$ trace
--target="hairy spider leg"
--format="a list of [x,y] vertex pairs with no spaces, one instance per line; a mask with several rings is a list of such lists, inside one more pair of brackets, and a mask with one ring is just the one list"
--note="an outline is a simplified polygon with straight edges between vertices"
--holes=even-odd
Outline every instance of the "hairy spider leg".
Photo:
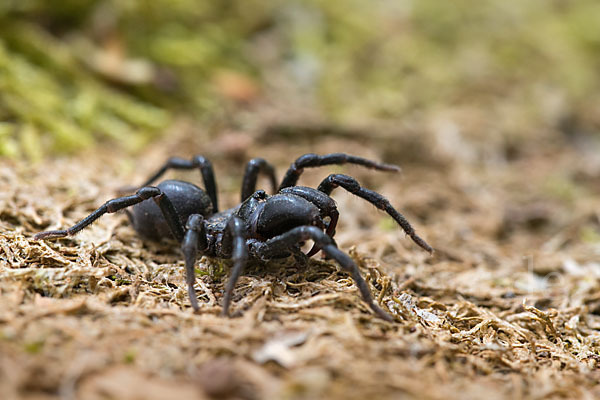
[[165,219],[175,238],[180,242],[184,236],[184,229],[181,223],[178,215],[172,203],[166,195],[157,187],[151,186],[147,186],[139,189],[135,194],[114,199],[108,201],[85,218],[66,230],[57,230],[41,232],[34,236],[34,240],[65,237],[74,235],[91,224],[96,220],[106,213],[113,213],[142,202],[152,197],[159,207]]
[[319,155],[310,153],[300,157],[293,162],[285,174],[283,179],[279,187],[280,190],[286,187],[295,186],[300,176],[303,172],[304,168],[318,167],[326,165],[357,164],[368,168],[385,171],[391,171],[396,172],[400,171],[400,167],[390,164],[380,163],[367,159],[343,153],[334,153],[323,155]]
[[388,213],[414,242],[422,248],[430,253],[434,250],[427,242],[417,235],[414,229],[402,214],[397,211],[385,197],[378,193],[364,188],[353,178],[349,176],[341,174],[331,174],[322,181],[317,189],[328,195],[337,187],[341,187],[353,194],[364,199],[378,208]]
[[204,252],[208,247],[206,229],[203,216],[199,214],[192,214],[188,219],[186,225],[186,232],[181,244],[182,253],[184,254],[185,262],[186,280],[188,292],[192,308],[197,312],[199,308],[198,303],[194,288],[195,280],[195,265],[198,252]]
[[161,177],[167,170],[172,169],[188,170],[198,168],[200,169],[206,191],[212,202],[214,213],[218,212],[218,207],[217,190],[214,172],[212,164],[209,160],[202,156],[196,155],[190,160],[186,160],[181,158],[175,157],[170,158],[160,169],[145,182],[142,186],[148,186]]
[[246,166],[242,183],[241,198],[241,202],[243,202],[255,192],[256,184],[258,176],[261,173],[266,174],[272,186],[272,191],[276,193],[277,187],[277,182],[275,172],[275,168],[265,160],[261,158],[254,158],[247,163]]
[[230,277],[226,285],[224,296],[222,314],[224,316],[229,316],[229,308],[233,290],[242,272],[246,265],[248,257],[248,247],[246,243],[244,222],[238,217],[232,216],[227,225],[227,232],[231,235],[232,241],[232,254],[233,266]]
[[[311,202],[318,207],[321,212],[323,217],[329,217],[330,219],[326,229],[326,232],[329,237],[333,239],[333,238],[339,217],[339,213],[335,201],[325,193],[313,188],[301,186],[292,186],[280,190],[280,193],[287,194],[292,194],[303,198]],[[317,253],[320,249],[315,243],[310,251],[305,256],[310,257]]]
[[350,274],[354,280],[364,300],[375,314],[386,321],[393,321],[392,316],[387,313],[376,304],[373,299],[367,283],[361,275],[357,266],[349,256],[337,248],[333,240],[317,227],[313,226],[301,226],[292,229],[278,236],[272,238],[262,243],[258,242],[254,250],[259,258],[267,260],[278,256],[284,251],[292,248],[299,242],[309,239],[313,240],[328,257],[333,259],[340,265],[342,269]]

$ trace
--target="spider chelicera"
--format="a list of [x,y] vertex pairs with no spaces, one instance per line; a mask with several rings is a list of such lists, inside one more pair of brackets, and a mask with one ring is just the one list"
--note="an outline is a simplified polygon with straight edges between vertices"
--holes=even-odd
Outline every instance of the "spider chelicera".
[[[433,249],[416,234],[409,222],[381,195],[363,187],[352,177],[340,174],[330,174],[315,188],[295,185],[305,168],[349,163],[384,171],[398,171],[399,167],[341,153],[323,155],[305,154],[292,163],[278,187],[273,166],[260,157],[248,161],[242,183],[241,204],[219,213],[216,186],[212,164],[203,156],[195,156],[190,160],[171,158],[133,194],[110,200],[86,217],[68,229],[41,232],[35,235],[36,240],[73,236],[103,215],[132,207],[126,212],[136,232],[144,239],[158,241],[167,238],[179,242],[185,259],[187,287],[192,307],[196,312],[199,308],[194,288],[195,278],[194,268],[198,255],[234,260],[233,267],[225,289],[222,314],[228,315],[233,289],[249,257],[262,261],[293,256],[309,257],[321,251],[328,257],[334,260],[354,279],[363,299],[378,316],[389,321],[394,319],[375,303],[367,284],[354,261],[345,253],[339,250],[333,238],[339,216],[336,204],[329,195],[336,187],[341,187],[388,213],[417,245],[431,253]],[[188,182],[177,180],[166,180],[155,186],[149,186],[170,169],[200,169],[205,189]],[[268,195],[262,190],[255,190],[259,174],[266,174],[276,194]],[[304,256],[300,245],[310,238],[314,243],[312,249]]]

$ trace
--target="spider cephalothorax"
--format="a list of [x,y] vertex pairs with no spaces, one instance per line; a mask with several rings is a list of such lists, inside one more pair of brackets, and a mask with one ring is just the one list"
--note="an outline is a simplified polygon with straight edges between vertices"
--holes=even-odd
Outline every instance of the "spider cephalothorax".
[[[399,171],[397,166],[379,163],[366,159],[341,153],[323,155],[305,154],[292,163],[278,188],[273,167],[263,159],[257,157],[247,164],[242,185],[241,204],[219,213],[216,187],[212,165],[203,157],[198,156],[188,160],[173,157],[134,194],[110,200],[88,216],[68,229],[42,232],[35,235],[35,239],[57,238],[74,235],[104,214],[132,207],[127,213],[135,229],[141,237],[149,240],[174,239],[180,243],[185,259],[187,284],[192,308],[199,309],[194,289],[195,277],[194,267],[198,254],[233,260],[233,268],[225,290],[222,313],[227,316],[234,287],[249,257],[264,261],[301,254],[300,243],[310,239],[315,244],[306,256],[311,256],[320,251],[335,261],[353,277],[364,300],[377,315],[386,320],[393,319],[375,303],[366,282],[359,273],[359,269],[350,257],[339,249],[333,239],[339,215],[335,202],[329,195],[338,186],[364,199],[389,214],[412,239],[419,246],[431,253],[432,248],[417,235],[409,223],[382,195],[364,188],[352,177],[340,174],[326,176],[317,189],[295,185],[305,168],[350,163],[385,171]],[[177,180],[166,180],[155,186],[148,186],[170,169],[189,169],[200,168],[205,186],[204,190],[191,183]],[[275,194],[269,195],[263,190],[254,191],[259,173],[265,173],[271,182]]]

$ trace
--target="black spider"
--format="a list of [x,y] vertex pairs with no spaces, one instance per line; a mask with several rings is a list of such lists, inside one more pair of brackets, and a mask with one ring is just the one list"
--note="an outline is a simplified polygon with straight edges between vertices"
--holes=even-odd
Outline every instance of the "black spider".
[[[225,211],[218,212],[217,192],[212,165],[205,157],[197,156],[190,161],[172,157],[134,194],[110,200],[85,218],[68,229],[42,232],[35,235],[35,240],[72,236],[106,213],[112,213],[133,206],[132,210],[126,212],[137,233],[145,239],[157,241],[166,238],[176,239],[180,243],[185,259],[187,285],[192,307],[198,311],[198,304],[194,289],[195,277],[194,267],[198,254],[233,260],[233,269],[225,290],[222,314],[227,316],[233,290],[249,256],[262,261],[294,255],[303,256],[300,245],[305,240],[312,239],[315,246],[305,255],[310,257],[319,251],[338,262],[343,269],[351,274],[364,300],[378,316],[389,321],[393,319],[374,302],[367,284],[360,274],[356,265],[348,255],[339,250],[333,239],[339,215],[335,202],[329,195],[339,186],[387,212],[418,245],[429,252],[433,249],[417,235],[409,223],[382,195],[364,188],[352,177],[340,174],[331,174],[324,179],[317,189],[295,185],[305,168],[349,163],[385,171],[398,171],[399,167],[341,153],[323,155],[305,154],[291,164],[277,190],[274,168],[264,159],[256,158],[248,162],[242,183],[241,204]],[[192,183],[176,180],[166,180],[155,186],[148,186],[170,169],[192,169],[199,168],[203,178],[205,191]],[[269,196],[262,190],[254,191],[259,173],[266,174],[277,194]]]

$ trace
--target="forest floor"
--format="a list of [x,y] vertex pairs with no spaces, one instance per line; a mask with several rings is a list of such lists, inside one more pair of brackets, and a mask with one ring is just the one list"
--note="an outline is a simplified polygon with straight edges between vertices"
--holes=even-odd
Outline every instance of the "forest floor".
[[[588,144],[574,141],[563,146],[532,144],[499,160],[472,160],[467,141],[451,148],[433,137],[424,138],[420,146],[403,137],[334,133],[325,137],[279,136],[281,129],[248,136],[233,132],[212,136],[183,124],[135,159],[103,147],[75,157],[48,161],[34,166],[3,160],[0,165],[0,387],[3,399],[317,399],[480,399],[600,398],[600,224],[600,157]],[[200,153],[214,160],[222,208],[237,204],[244,162],[259,155],[276,164],[280,176],[295,157],[307,152],[323,153],[342,151],[402,165],[402,173],[390,174],[348,166],[307,170],[299,183],[313,186],[332,171],[354,175],[364,186],[384,194],[436,250],[432,257],[412,243],[386,214],[340,190],[333,193],[341,212],[336,241],[359,265],[381,307],[394,316],[394,323],[376,318],[362,300],[351,278],[317,254],[304,269],[289,260],[248,267],[235,288],[231,319],[218,316],[230,263],[203,258],[199,262],[196,289],[201,311],[193,314],[185,287],[183,260],[177,246],[141,242],[123,214],[107,215],[73,238],[36,242],[31,236],[41,230],[66,228],[92,211],[126,185],[141,183],[169,156]],[[168,174],[200,183],[199,175],[188,172]]]

